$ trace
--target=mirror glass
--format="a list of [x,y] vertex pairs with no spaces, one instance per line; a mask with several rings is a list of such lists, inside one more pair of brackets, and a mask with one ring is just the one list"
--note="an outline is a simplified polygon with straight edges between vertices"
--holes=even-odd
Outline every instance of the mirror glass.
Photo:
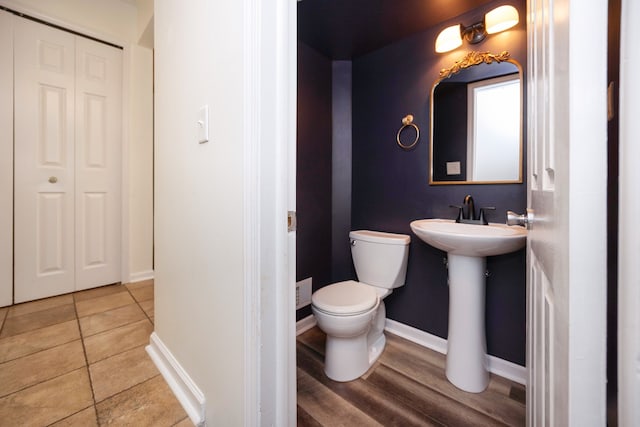
[[450,68],[441,70],[439,79],[433,85],[431,95],[430,184],[456,184],[521,183],[523,151],[522,136],[522,73],[520,65],[509,57],[508,51],[495,56],[487,53],[470,52]]

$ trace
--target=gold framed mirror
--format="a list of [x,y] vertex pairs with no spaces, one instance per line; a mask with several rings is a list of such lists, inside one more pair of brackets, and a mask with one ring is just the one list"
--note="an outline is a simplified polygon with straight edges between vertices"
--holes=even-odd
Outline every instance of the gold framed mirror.
[[510,58],[509,52],[505,51],[499,54],[471,51],[449,68],[442,69],[431,90],[430,105],[430,168],[429,185],[472,184],[502,184],[523,182],[523,76],[521,64]]

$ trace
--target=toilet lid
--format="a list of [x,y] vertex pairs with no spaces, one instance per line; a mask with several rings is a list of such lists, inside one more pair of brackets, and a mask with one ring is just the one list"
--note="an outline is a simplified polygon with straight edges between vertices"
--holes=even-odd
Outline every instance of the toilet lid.
[[378,300],[378,294],[372,287],[350,280],[329,285],[324,287],[313,293],[312,298],[312,304],[317,308],[328,313],[343,314],[357,314],[368,310],[375,306]]

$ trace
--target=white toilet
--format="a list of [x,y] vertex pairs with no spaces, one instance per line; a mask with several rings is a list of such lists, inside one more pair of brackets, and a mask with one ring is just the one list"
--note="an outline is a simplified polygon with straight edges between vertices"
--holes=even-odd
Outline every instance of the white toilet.
[[350,280],[336,283],[321,288],[312,295],[312,311],[320,329],[326,333],[325,364],[325,373],[331,379],[342,382],[354,380],[364,374],[380,355],[385,345],[384,329],[386,313],[383,300],[392,290],[405,284],[410,237],[406,235],[363,230],[350,232],[352,257],[359,282]]

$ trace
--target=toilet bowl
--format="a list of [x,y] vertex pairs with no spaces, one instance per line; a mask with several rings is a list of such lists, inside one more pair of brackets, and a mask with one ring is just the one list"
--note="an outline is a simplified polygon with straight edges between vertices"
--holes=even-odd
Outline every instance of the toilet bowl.
[[393,288],[403,286],[405,281],[410,237],[406,235],[361,230],[350,232],[352,257],[359,281],[349,280],[328,285],[316,291],[312,296],[312,311],[321,330],[326,333],[325,364],[325,374],[333,380],[343,382],[353,380],[363,375],[382,353],[386,340],[383,332],[386,314],[383,299],[392,292]]

